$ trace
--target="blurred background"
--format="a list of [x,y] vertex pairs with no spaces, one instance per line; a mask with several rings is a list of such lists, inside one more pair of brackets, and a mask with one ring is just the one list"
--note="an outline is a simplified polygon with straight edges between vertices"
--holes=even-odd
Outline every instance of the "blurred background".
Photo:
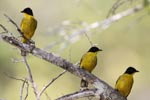
[[[35,34],[33,38],[31,39],[35,41],[37,47],[41,48],[49,52],[52,52],[66,59],[75,64],[75,63],[79,62],[82,56],[90,47],[90,43],[85,34],[74,34],[72,33],[77,32],[89,25],[95,22],[101,21],[105,19],[109,11],[116,0],[0,0],[0,24],[4,25],[5,27],[17,37],[19,36],[18,32],[17,32],[15,27],[3,16],[4,13],[11,17],[19,26],[21,20],[23,16],[20,12],[22,10],[26,7],[30,7],[33,9],[34,15],[38,22],[38,26]],[[150,70],[150,30],[150,16],[146,10],[142,10],[134,14],[128,16],[112,24],[111,26],[104,30],[100,28],[96,28],[91,30],[86,33],[89,37],[91,41],[99,47],[104,50],[98,54],[98,62],[97,66],[92,73],[109,84],[110,86],[114,87],[116,81],[119,76],[125,71],[128,66],[132,66],[139,70],[139,73],[135,74],[134,78],[135,80],[131,93],[128,98],[130,100],[148,100],[150,97],[149,95],[150,91],[150,80],[149,76]],[[9,74],[18,78],[22,78],[27,77],[27,73],[24,64],[20,62],[16,63],[12,62],[21,59],[19,50],[0,40],[0,98],[7,100],[19,100],[20,89],[22,82],[10,79],[3,73],[5,72]],[[39,92],[43,86],[56,76],[64,70],[49,63],[33,56],[29,55],[27,58],[29,64],[35,81]],[[68,72],[61,77],[55,81],[52,85],[47,88],[46,92],[52,100],[63,95],[71,93],[80,90],[80,79]],[[136,6],[137,4],[141,4],[144,0],[131,0],[118,8],[115,13],[117,13]],[[35,98],[33,91],[30,84],[28,99],[26,100],[34,100]],[[47,100],[46,94],[42,94],[41,100]],[[4,30],[0,29],[1,33]]]

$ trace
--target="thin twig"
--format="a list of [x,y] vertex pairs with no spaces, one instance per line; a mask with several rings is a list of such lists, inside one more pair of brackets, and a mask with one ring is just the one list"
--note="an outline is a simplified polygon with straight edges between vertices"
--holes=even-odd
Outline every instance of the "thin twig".
[[20,100],[22,100],[23,96],[23,92],[25,84],[26,84],[26,94],[24,100],[26,100],[28,95],[28,89],[29,85],[27,79],[25,79],[21,87],[20,92]]
[[28,64],[25,56],[23,56],[24,63],[27,71],[29,80],[33,89],[36,99],[37,100],[39,100],[38,96],[38,92],[36,86],[36,85],[33,79],[30,67]]
[[8,31],[1,23],[0,26],[4,31],[3,33],[8,33]]
[[86,97],[92,97],[98,95],[96,94],[97,90],[98,89],[91,89],[89,90],[79,91],[74,93],[68,94],[58,98],[55,100],[73,100]]
[[45,91],[45,94],[47,98],[47,100],[51,100],[51,99],[47,93]]
[[8,74],[9,73],[4,72],[5,75],[11,79],[18,80],[19,81],[26,82],[24,79],[18,78],[15,77]]
[[0,33],[3,34],[8,33],[11,37],[12,35],[12,33],[7,30],[1,23],[0,26],[0,27],[5,31]]
[[24,100],[26,100],[28,96],[28,92],[29,86],[27,79],[26,82],[27,80],[26,87],[26,94],[24,98]]
[[88,40],[91,46],[93,46],[93,44],[91,40],[90,39],[90,38],[86,32],[84,32],[84,33]]
[[43,87],[41,91],[38,95],[39,98],[47,88],[54,82],[56,81],[54,80],[56,80],[65,73],[67,72],[65,69],[64,71],[59,74],[59,75],[54,78],[47,84]]

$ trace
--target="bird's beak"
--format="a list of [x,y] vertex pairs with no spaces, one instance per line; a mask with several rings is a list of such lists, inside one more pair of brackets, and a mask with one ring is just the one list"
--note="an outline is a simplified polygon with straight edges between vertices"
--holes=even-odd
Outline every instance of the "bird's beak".
[[21,11],[21,13],[24,13],[24,11]]
[[139,72],[137,69],[136,72]]
[[99,51],[104,51],[101,49],[99,49]]

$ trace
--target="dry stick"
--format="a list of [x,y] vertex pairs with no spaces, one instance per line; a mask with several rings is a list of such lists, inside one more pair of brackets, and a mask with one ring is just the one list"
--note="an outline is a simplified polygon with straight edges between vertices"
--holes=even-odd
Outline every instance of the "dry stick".
[[41,93],[40,91],[38,95],[39,99],[40,97],[45,90],[56,80],[65,73],[67,72],[65,69],[64,71],[59,74],[59,75],[54,78],[47,84],[42,88]]
[[90,89],[88,90],[80,91],[66,95],[56,99],[57,100],[71,100],[73,97],[73,99],[77,99],[85,97],[91,97],[96,96],[97,89]]
[[36,99],[37,100],[39,100],[38,95],[38,93],[35,82],[34,81],[32,75],[31,70],[28,64],[25,56],[23,56],[24,63],[27,71],[29,80],[33,89]]

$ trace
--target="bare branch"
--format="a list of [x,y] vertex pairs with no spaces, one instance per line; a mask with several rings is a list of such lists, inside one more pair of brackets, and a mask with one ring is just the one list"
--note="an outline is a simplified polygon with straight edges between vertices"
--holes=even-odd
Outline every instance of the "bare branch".
[[26,100],[28,96],[28,89],[29,85],[27,79],[25,79],[21,87],[20,92],[20,100],[22,100],[23,95],[22,97],[23,93],[23,92],[25,84],[26,84],[26,94],[24,100]]
[[66,95],[63,96],[56,99],[57,100],[73,100],[85,97],[91,97],[96,96],[97,92],[96,94],[97,90],[98,89],[92,89],[88,90],[80,91]]
[[35,82],[34,82],[30,68],[28,64],[25,56],[23,56],[24,63],[27,71],[29,80],[33,89],[36,99],[37,100],[39,100],[38,95],[38,93]]
[[38,95],[39,98],[45,90],[55,81],[61,76],[68,71],[64,70],[64,71],[59,74],[59,75],[54,78],[47,84],[43,87],[41,91]]
[[[117,91],[116,93],[115,90],[110,86],[106,83],[98,78],[92,74],[83,70],[84,69],[79,68],[78,66],[71,63],[62,58],[55,55],[51,53],[49,53],[45,51],[40,49],[41,48],[36,48],[36,47],[31,49],[31,47],[29,46],[23,46],[25,45],[21,43],[14,38],[16,37],[2,36],[2,39],[8,43],[17,47],[18,48],[23,49],[24,47],[24,51],[26,51],[37,57],[49,62],[57,66],[58,67],[60,67],[64,69],[77,76],[84,79],[93,85],[93,86],[99,90],[99,94],[103,94],[105,99],[106,98],[109,97],[113,99],[111,100],[127,100],[121,96],[120,95]],[[30,80],[32,84],[33,89],[34,87],[35,96],[37,96],[37,91],[35,87],[35,85],[31,76],[30,75]],[[27,67],[29,67],[28,65]],[[27,70],[29,70],[28,68]]]

